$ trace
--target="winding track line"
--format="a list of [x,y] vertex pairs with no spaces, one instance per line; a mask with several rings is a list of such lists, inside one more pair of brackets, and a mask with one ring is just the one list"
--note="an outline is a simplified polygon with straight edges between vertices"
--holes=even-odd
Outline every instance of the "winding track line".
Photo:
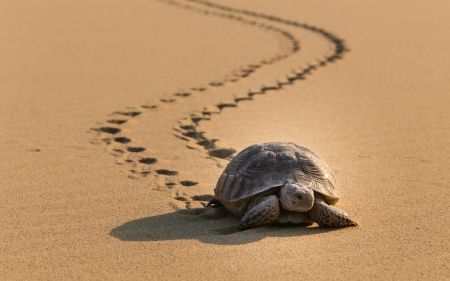
[[[234,149],[216,147],[216,139],[206,136],[205,132],[199,131],[199,126],[202,121],[211,120],[212,115],[221,113],[224,109],[236,107],[242,101],[253,100],[256,95],[277,91],[304,79],[315,70],[341,58],[348,50],[344,41],[337,36],[326,30],[307,24],[284,19],[274,16],[247,10],[234,8],[201,0],[187,0],[182,2],[174,0],[157,0],[165,3],[194,12],[224,18],[260,28],[278,36],[289,43],[287,50],[281,50],[270,58],[266,58],[256,63],[248,65],[232,72],[224,78],[209,82],[207,86],[192,87],[187,91],[178,91],[168,98],[161,98],[158,103],[144,105],[126,110],[113,112],[113,118],[107,120],[105,125],[92,129],[97,133],[94,142],[103,142],[107,144],[111,154],[123,160],[120,164],[129,165],[130,177],[140,176],[144,177],[153,174],[168,177],[176,176],[178,172],[173,170],[165,169],[152,170],[151,167],[158,162],[158,158],[150,157],[134,156],[145,153],[146,148],[139,146],[129,146],[132,141],[130,137],[119,135],[130,118],[139,118],[140,114],[145,114],[142,109],[150,111],[162,105],[169,105],[175,101],[204,91],[219,89],[226,84],[230,85],[247,79],[261,69],[275,64],[292,56],[300,51],[300,42],[292,33],[284,29],[267,23],[271,22],[308,31],[319,35],[333,45],[333,51],[329,54],[323,56],[320,60],[286,74],[280,79],[272,81],[243,93],[233,99],[206,107],[202,110],[193,112],[178,121],[174,136],[183,141],[191,141],[203,148],[210,159],[230,159],[235,151]],[[182,186],[192,186],[198,184],[193,181],[185,180],[180,182]],[[172,188],[172,185],[166,184],[166,188]],[[177,200],[190,201],[185,198],[178,199]],[[189,208],[189,201],[185,204]]]
[[199,113],[193,113],[190,117],[186,117],[182,120],[192,120],[188,122],[179,121],[182,134],[192,139],[202,146],[207,150],[209,155],[213,157],[224,158],[230,159],[235,151],[231,149],[225,149],[217,148],[213,138],[206,137],[204,133],[197,131],[201,121],[210,120],[210,116],[221,112],[224,107],[236,107],[240,101],[252,100],[255,95],[269,92],[279,90],[300,80],[305,79],[308,74],[317,69],[342,58],[344,53],[349,51],[344,42],[344,40],[326,30],[310,25],[280,18],[278,17],[256,12],[243,9],[238,9],[202,0],[186,0],[189,2],[197,3],[205,6],[223,11],[250,16],[252,17],[265,19],[276,22],[304,29],[317,33],[324,37],[335,45],[335,52],[325,58],[317,63],[311,64],[306,68],[300,71],[296,71],[290,75],[286,76],[287,80],[283,81],[275,81],[264,86],[250,91],[246,94],[235,100],[231,103],[226,103],[218,106],[219,112],[213,112],[206,110]]

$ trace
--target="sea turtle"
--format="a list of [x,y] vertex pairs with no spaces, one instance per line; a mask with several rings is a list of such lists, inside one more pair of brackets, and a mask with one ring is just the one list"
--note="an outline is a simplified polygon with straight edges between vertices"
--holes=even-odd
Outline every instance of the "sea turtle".
[[227,166],[218,180],[215,190],[214,198],[208,203],[208,207],[223,208],[238,216],[242,216],[239,229],[243,230],[254,227],[276,223],[310,224],[316,221],[320,227],[344,227],[357,225],[345,212],[333,206],[339,199],[335,187],[335,179],[332,172],[325,162],[309,149],[293,143],[283,142],[272,142],[253,145],[240,152]]

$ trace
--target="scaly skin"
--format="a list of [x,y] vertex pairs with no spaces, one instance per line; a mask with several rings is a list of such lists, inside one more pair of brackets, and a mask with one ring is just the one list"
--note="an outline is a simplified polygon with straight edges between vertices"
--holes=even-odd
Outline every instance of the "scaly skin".
[[278,198],[274,195],[270,195],[262,198],[252,204],[244,215],[239,226],[239,230],[244,230],[255,227],[272,224],[272,223],[276,222],[280,214],[280,206]]
[[357,226],[357,223],[352,220],[344,211],[337,208],[333,206],[329,205],[321,198],[317,196],[315,199],[315,202],[312,208],[308,213],[313,220],[318,223],[319,227],[331,228],[346,227],[353,226]]

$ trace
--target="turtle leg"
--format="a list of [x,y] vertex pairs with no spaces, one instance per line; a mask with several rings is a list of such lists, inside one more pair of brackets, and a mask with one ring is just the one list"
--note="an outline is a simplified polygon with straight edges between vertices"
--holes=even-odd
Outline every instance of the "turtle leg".
[[279,201],[276,195],[271,195],[260,198],[255,199],[251,202],[247,211],[241,220],[239,227],[240,230],[244,230],[255,227],[260,226],[267,225],[276,222],[277,219],[280,213]]
[[352,220],[344,211],[337,208],[328,204],[320,197],[316,199],[312,208],[308,213],[313,220],[318,223],[319,227],[331,228],[346,227],[353,226],[357,226],[357,223]]

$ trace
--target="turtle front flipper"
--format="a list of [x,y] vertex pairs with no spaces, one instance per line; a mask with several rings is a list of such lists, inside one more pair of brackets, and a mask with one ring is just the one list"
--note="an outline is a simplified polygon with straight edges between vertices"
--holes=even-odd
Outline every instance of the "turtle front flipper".
[[312,208],[308,213],[313,220],[318,223],[319,227],[333,228],[342,227],[357,226],[357,223],[352,220],[344,211],[337,208],[333,206],[327,204],[323,199],[319,197],[320,198],[316,198],[315,202]]
[[277,221],[280,211],[279,201],[276,195],[271,195],[253,200],[257,200],[250,203],[249,207],[247,211],[244,215],[239,226],[239,230],[244,230],[255,227],[260,226],[271,224]]

